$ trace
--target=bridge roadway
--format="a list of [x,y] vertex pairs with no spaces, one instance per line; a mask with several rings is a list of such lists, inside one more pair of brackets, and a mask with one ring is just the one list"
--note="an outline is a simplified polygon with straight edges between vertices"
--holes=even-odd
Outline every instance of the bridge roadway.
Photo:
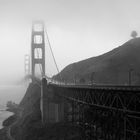
[[111,85],[105,84],[107,85],[103,84],[105,85],[98,84],[100,85],[96,84],[91,85],[93,84],[70,84],[60,83],[56,84],[54,83],[52,84],[51,82],[48,84],[53,85],[55,85],[60,87],[69,88],[73,88],[88,89],[97,89],[112,90],[118,90],[133,91],[140,91],[140,86],[135,86],[121,85]]
[[55,94],[67,99],[72,100],[79,103],[86,104],[91,106],[95,106],[100,108],[116,110],[129,113],[131,114],[135,114],[140,115],[140,86],[123,86],[105,85],[66,85],[62,84],[58,85],[54,84],[50,84],[50,86],[54,88],[56,94]]

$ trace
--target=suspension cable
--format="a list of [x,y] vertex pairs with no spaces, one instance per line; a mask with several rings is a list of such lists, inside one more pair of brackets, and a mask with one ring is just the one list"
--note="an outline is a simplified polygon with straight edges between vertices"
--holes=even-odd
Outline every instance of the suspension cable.
[[53,51],[51,45],[48,34],[46,30],[47,29],[44,29],[47,39],[48,44],[53,58],[57,71],[61,81],[62,81],[62,77],[57,64]]

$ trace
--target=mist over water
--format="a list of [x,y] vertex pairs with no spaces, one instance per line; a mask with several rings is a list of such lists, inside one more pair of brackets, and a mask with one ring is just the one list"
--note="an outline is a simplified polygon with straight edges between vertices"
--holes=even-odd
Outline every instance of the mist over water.
[[5,106],[7,102],[7,101],[11,101],[17,103],[19,103],[23,97],[27,88],[27,86],[25,85],[0,85],[0,105]]

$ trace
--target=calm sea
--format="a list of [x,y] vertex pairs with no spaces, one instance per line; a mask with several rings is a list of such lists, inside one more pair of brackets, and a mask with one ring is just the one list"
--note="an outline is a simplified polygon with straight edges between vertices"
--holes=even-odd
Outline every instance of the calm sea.
[[6,111],[5,112],[6,108],[7,101],[12,101],[16,103],[19,103],[22,99],[25,94],[27,88],[27,84],[26,86],[24,85],[17,85],[19,86],[13,85],[7,86],[3,85],[5,86],[0,86],[0,130],[2,127],[2,122],[10,116],[14,114],[11,112]]

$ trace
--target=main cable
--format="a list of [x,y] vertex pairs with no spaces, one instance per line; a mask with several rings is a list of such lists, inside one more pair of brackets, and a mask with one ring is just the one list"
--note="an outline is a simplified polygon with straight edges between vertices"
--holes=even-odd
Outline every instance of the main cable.
[[48,34],[46,30],[47,29],[44,29],[47,39],[48,44],[53,58],[57,71],[61,81],[62,81],[62,77],[57,64],[53,51],[51,45]]

